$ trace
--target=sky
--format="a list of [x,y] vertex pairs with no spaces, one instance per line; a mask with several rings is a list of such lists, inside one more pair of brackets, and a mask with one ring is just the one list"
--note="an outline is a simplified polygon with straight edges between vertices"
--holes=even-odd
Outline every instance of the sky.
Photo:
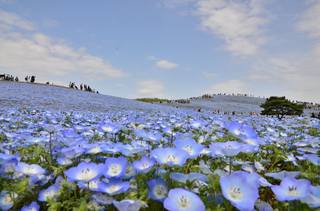
[[129,98],[145,97],[182,98],[197,96],[207,93],[245,93],[257,96],[286,96],[291,99],[316,102],[320,102],[320,0],[138,0],[111,0],[99,1],[57,0],[53,1],[45,0],[0,0],[0,72],[19,76],[21,80],[27,75],[35,75],[38,82],[50,81],[55,84],[68,85],[69,81],[88,84],[104,94]]

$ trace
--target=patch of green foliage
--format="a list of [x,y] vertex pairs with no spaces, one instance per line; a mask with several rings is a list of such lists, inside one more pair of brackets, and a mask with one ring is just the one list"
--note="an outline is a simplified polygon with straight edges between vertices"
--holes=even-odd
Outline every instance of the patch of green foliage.
[[138,98],[135,100],[148,103],[168,103],[171,101],[167,99],[153,98]]
[[263,109],[261,113],[263,115],[274,115],[280,120],[286,115],[300,115],[304,112],[303,111],[304,106],[301,104],[294,103],[290,101],[284,97],[280,97],[271,96],[271,97],[266,99],[265,104],[264,102],[261,106]]

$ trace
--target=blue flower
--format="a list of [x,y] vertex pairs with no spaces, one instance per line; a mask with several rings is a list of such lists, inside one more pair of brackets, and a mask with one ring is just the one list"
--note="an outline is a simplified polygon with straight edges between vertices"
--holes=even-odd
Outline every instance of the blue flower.
[[107,158],[105,162],[105,169],[104,176],[108,178],[120,178],[124,176],[126,172],[127,164],[128,163],[126,158],[124,157],[119,157],[117,158]]
[[311,186],[310,190],[311,192],[308,196],[301,200],[303,201],[303,202],[308,204],[309,207],[315,208],[319,208],[320,206],[320,185],[316,186]]
[[190,172],[192,173],[186,174],[185,174],[177,172],[174,172],[170,174],[170,178],[173,180],[183,183],[186,183],[188,181],[192,182],[193,181],[200,181],[204,183],[208,182],[208,177],[200,173]]
[[137,201],[125,199],[126,200],[119,201],[115,201],[114,199],[113,204],[117,209],[119,211],[136,211],[140,210],[140,208],[144,205],[140,202],[142,201]]
[[39,201],[43,202],[53,199],[57,197],[59,193],[60,186],[56,185],[52,185],[46,189],[39,192],[38,199]]
[[115,195],[126,192],[130,187],[130,182],[116,181],[110,181],[109,183],[105,184],[101,184],[99,188],[101,192],[107,193],[108,194],[112,196]]
[[230,175],[226,176],[222,176],[220,179],[220,183],[223,195],[226,199],[230,201],[230,203],[238,209],[241,210],[253,210],[254,208],[255,201],[257,200],[259,196],[258,191],[258,178],[256,175],[247,173],[245,172],[234,172]]
[[102,131],[105,132],[114,134],[118,132],[120,129],[119,125],[116,124],[111,122],[101,122],[99,126]]
[[30,204],[25,206],[20,210],[23,211],[39,211],[40,209],[40,207],[37,202],[33,202]]
[[46,172],[45,169],[44,169],[40,166],[36,164],[29,164],[21,162],[19,163],[18,164],[16,170],[19,172],[29,176],[43,174]]
[[282,180],[286,177],[289,177],[294,178],[300,175],[301,173],[298,171],[279,171],[281,172],[266,173],[265,176],[271,177],[278,180]]
[[155,163],[155,161],[145,156],[141,158],[141,160],[134,161],[133,164],[132,164],[136,171],[140,173],[145,173],[149,172],[154,165]]
[[102,171],[105,169],[103,164],[88,163],[82,162],[84,163],[80,163],[77,167],[73,167],[65,171],[65,175],[67,176],[70,181],[77,181],[88,182],[95,179],[99,178],[102,174]]
[[305,198],[310,192],[311,184],[309,180],[301,179],[298,180],[294,178],[289,177],[285,177],[281,182],[279,186],[275,185],[271,187],[271,188],[273,192],[276,196],[277,200],[281,201],[285,201],[298,200]]
[[200,197],[192,192],[189,191],[181,188],[170,189],[168,196],[164,201],[163,204],[166,209],[170,211],[187,211],[185,210],[192,211],[203,211],[205,210],[205,206]]
[[151,157],[152,157],[160,164],[167,164],[168,166],[172,166],[176,165],[179,166],[183,166],[189,156],[188,153],[183,150],[175,148],[160,148],[153,150],[151,153]]
[[56,159],[58,160],[57,161],[59,165],[71,165],[72,164],[72,160],[68,158],[64,157],[60,157]]
[[168,189],[166,184],[164,180],[160,178],[156,179],[153,179],[148,181],[148,197],[153,200],[163,202],[165,198],[166,198],[168,193]]
[[92,191],[100,191],[100,187],[106,183],[103,182],[99,180],[101,179],[94,179],[96,180],[92,180],[89,182],[78,182],[78,186],[81,188],[87,188],[91,190]]
[[197,143],[194,139],[190,138],[185,138],[187,139],[178,139],[174,141],[174,145],[179,149],[181,149],[187,152],[188,153],[190,158],[195,158],[199,156],[204,147],[203,145]]
[[12,206],[13,208],[14,203],[14,199],[18,196],[15,193],[11,194],[7,191],[1,191],[0,194],[0,208],[3,210],[9,210]]
[[228,141],[226,142],[221,142],[213,143],[210,145],[210,149],[212,153],[212,156],[234,156],[238,154],[242,151],[243,144],[240,143],[235,141]]

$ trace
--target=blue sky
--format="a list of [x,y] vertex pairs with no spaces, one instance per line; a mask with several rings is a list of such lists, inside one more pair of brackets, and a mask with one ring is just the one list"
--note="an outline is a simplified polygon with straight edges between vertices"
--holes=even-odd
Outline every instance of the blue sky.
[[12,73],[22,78],[26,75],[36,75],[39,81],[49,81],[59,84],[68,84],[70,80],[77,83],[86,82],[105,94],[130,98],[141,97],[162,97],[175,98],[196,96],[206,93],[229,92],[249,93],[258,96],[285,95],[293,99],[320,102],[320,63],[318,59],[320,55],[320,0],[314,0],[175,0],[128,0],[90,1],[4,0],[0,0],[0,72]]

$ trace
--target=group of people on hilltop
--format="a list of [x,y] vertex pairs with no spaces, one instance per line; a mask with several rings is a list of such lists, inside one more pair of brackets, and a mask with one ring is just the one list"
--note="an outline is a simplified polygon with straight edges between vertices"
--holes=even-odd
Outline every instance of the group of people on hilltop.
[[35,82],[35,78],[37,77],[34,76],[26,76],[25,78],[25,82],[29,82],[34,83]]
[[[19,78],[16,76],[11,75],[7,74],[0,74],[0,80],[11,81],[19,82]],[[26,76],[25,78],[25,82],[29,82],[33,83],[35,82],[35,78],[37,77],[34,76]]]
[[18,82],[19,80],[20,79],[16,76],[15,78],[13,75],[5,74],[1,74],[0,76],[0,80],[10,81],[14,81]]
[[96,91],[89,86],[90,85],[83,84],[81,83],[78,88],[78,86],[77,86],[75,82],[70,82],[69,84],[69,88],[75,89],[83,91],[94,92],[98,93],[100,92]]

